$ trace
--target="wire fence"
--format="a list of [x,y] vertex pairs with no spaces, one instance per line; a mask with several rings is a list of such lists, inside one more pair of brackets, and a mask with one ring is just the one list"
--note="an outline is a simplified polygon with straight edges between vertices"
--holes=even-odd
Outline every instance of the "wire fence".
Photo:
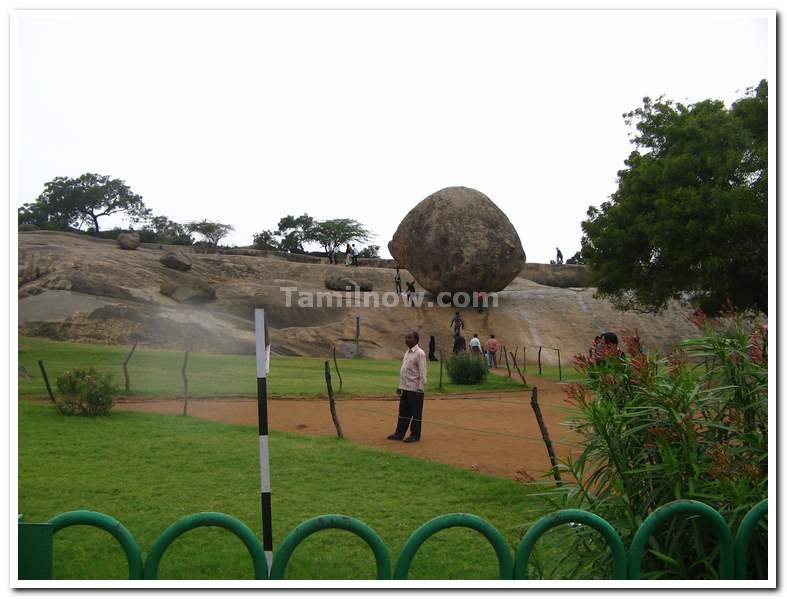
[[[454,428],[467,431],[496,436],[512,438],[543,443],[543,439],[541,438],[518,434],[499,431],[495,431],[464,426],[453,423],[421,418],[420,423]],[[350,402],[344,402],[341,407],[353,410],[377,414],[390,418],[391,413],[348,404]],[[552,442],[572,449],[576,447],[576,443],[572,443],[557,441]]]

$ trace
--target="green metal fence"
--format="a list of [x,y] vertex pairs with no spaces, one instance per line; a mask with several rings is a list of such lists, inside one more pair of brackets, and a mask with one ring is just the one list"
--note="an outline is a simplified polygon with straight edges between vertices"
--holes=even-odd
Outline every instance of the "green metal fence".
[[[583,510],[567,509],[542,517],[525,534],[514,555],[500,531],[483,519],[471,514],[457,513],[438,516],[415,530],[405,544],[393,568],[393,579],[406,579],[412,561],[420,546],[431,536],[447,528],[460,527],[476,530],[490,542],[497,556],[500,579],[526,579],[528,561],[537,541],[553,527],[567,523],[580,523],[593,528],[601,534],[609,547],[614,579],[639,579],[647,541],[660,524],[678,514],[689,514],[703,517],[714,531],[720,550],[720,579],[745,579],[748,547],[757,523],[767,515],[767,498],[750,510],[741,523],[735,537],[722,516],[713,508],[699,501],[679,500],[660,507],[647,517],[635,534],[627,554],[618,532],[603,518]],[[255,578],[259,580],[279,580],[284,578],[288,561],[299,544],[310,535],[325,529],[342,529],[361,537],[371,548],[376,563],[377,579],[392,579],[390,551],[383,540],[372,528],[355,518],[341,515],[323,515],[305,521],[290,532],[278,547],[269,573],[262,545],[250,528],[238,519],[222,513],[206,512],[189,515],[167,527],[155,541],[145,560],[134,537],[120,522],[105,514],[88,511],[74,511],[61,514],[44,523],[26,523],[19,519],[18,576],[20,580],[51,579],[53,571],[53,535],[61,529],[76,525],[94,526],[109,532],[120,544],[127,558],[129,579],[156,579],[160,563],[167,548],[183,533],[198,527],[220,527],[228,530],[240,538],[249,552],[254,568]]]

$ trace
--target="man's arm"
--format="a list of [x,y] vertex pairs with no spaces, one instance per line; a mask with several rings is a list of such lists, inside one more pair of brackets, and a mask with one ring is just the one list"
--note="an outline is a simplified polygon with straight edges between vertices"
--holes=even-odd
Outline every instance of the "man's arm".
[[425,352],[421,351],[418,356],[419,374],[419,388],[421,392],[425,392],[427,381],[427,363],[426,356]]

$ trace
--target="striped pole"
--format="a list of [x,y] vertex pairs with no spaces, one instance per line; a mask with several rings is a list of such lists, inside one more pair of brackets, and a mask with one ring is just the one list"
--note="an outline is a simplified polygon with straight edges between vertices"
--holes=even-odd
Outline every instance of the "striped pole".
[[263,309],[255,309],[256,361],[258,414],[259,447],[262,519],[263,545],[269,572],[271,568],[273,556],[270,475],[268,435],[267,392],[267,377],[270,360],[270,344]]

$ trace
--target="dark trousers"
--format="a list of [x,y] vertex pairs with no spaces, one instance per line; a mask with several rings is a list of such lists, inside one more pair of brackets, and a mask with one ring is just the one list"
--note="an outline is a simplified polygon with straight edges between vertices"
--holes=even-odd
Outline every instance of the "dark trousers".
[[400,395],[399,410],[396,430],[394,434],[398,437],[404,437],[409,425],[411,437],[420,438],[421,432],[421,423],[423,407],[424,394],[413,391],[403,390]]
[[395,281],[395,290],[397,294],[401,294],[402,292],[401,282],[399,281]]

